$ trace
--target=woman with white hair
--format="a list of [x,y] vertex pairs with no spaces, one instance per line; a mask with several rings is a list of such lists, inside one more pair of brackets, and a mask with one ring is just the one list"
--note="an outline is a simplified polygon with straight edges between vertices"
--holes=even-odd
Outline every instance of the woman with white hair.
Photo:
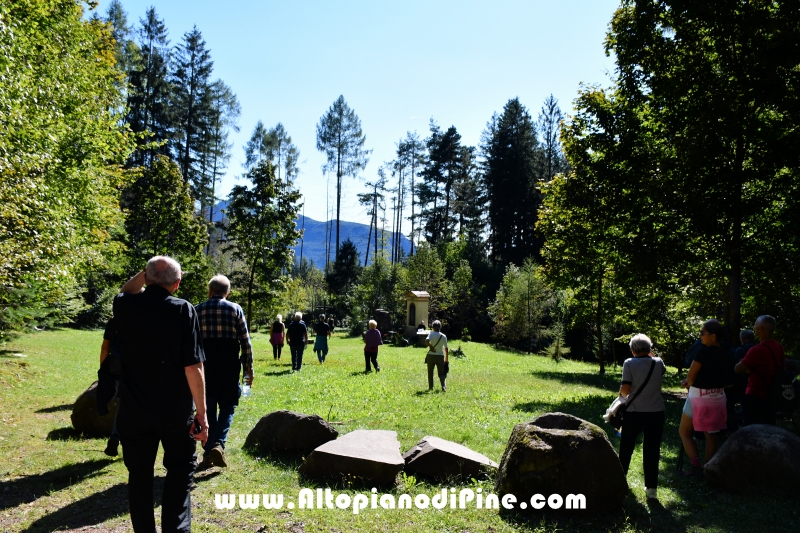
[[661,394],[662,380],[666,368],[662,360],[652,353],[652,342],[645,334],[637,334],[630,340],[630,348],[633,356],[625,361],[623,365],[622,381],[619,392],[620,396],[627,397],[626,406],[622,424],[619,457],[626,476],[638,436],[643,432],[643,467],[645,479],[646,497],[650,499],[657,499],[658,474],[662,436],[665,419],[665,405]]
[[440,332],[441,328],[441,323],[438,319],[431,324],[432,330],[426,339],[426,345],[429,349],[425,359],[427,366],[429,391],[432,391],[434,387],[433,380],[433,373],[434,367],[436,367],[441,387],[442,392],[446,392],[446,377],[447,373],[445,364],[449,362],[449,350],[446,336]]
[[270,343],[273,348],[273,356],[274,360],[280,360],[282,348],[284,346],[285,326],[282,321],[282,315],[278,314],[275,321],[272,324],[271,328]]

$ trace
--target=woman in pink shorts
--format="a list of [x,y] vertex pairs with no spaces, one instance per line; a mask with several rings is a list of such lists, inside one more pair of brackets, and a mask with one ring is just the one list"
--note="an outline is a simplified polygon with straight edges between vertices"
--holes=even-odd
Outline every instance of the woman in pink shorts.
[[700,339],[703,346],[693,360],[686,379],[682,380],[682,386],[688,389],[688,396],[683,411],[679,431],[686,452],[691,461],[691,465],[687,475],[699,474],[702,470],[698,448],[692,437],[692,431],[704,431],[706,441],[705,460],[710,460],[718,449],[719,443],[718,433],[726,428],[727,414],[724,388],[733,384],[733,356],[720,345],[724,337],[724,329],[718,320],[712,319],[705,322],[700,333]]

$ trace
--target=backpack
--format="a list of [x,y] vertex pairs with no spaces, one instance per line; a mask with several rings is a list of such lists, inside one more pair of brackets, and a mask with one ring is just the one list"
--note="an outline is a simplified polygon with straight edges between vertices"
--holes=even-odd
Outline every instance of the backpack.
[[765,345],[771,352],[776,369],[776,371],[769,386],[769,397],[777,412],[791,414],[796,410],[800,401],[800,391],[796,391],[796,376],[791,372],[787,370],[785,364],[782,367],[778,365],[778,361],[772,349]]

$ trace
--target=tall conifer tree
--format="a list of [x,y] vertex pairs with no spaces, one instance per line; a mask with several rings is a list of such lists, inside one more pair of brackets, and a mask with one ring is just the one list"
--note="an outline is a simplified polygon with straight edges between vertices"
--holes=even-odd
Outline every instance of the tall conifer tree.
[[528,112],[516,97],[506,104],[502,115],[492,117],[483,135],[484,184],[488,198],[488,219],[490,227],[489,242],[491,249],[491,256],[495,262],[505,264],[522,264],[525,258],[539,256],[543,240],[533,232],[541,202],[541,196],[537,188],[543,177],[541,173],[542,150],[537,140],[536,128]]

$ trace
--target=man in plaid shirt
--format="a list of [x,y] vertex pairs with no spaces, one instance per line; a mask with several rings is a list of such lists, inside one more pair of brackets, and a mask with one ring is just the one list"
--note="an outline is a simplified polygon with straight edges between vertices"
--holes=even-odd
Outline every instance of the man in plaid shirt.
[[244,313],[240,306],[227,300],[230,290],[230,281],[224,275],[216,275],[209,281],[209,299],[196,306],[206,358],[205,367],[206,400],[209,428],[209,437],[204,448],[205,452],[201,463],[198,468],[202,469],[214,466],[227,467],[224,450],[228,432],[231,426],[241,390],[239,382],[240,370],[244,368],[244,380],[248,385],[252,385],[253,377],[253,360],[252,349]]

